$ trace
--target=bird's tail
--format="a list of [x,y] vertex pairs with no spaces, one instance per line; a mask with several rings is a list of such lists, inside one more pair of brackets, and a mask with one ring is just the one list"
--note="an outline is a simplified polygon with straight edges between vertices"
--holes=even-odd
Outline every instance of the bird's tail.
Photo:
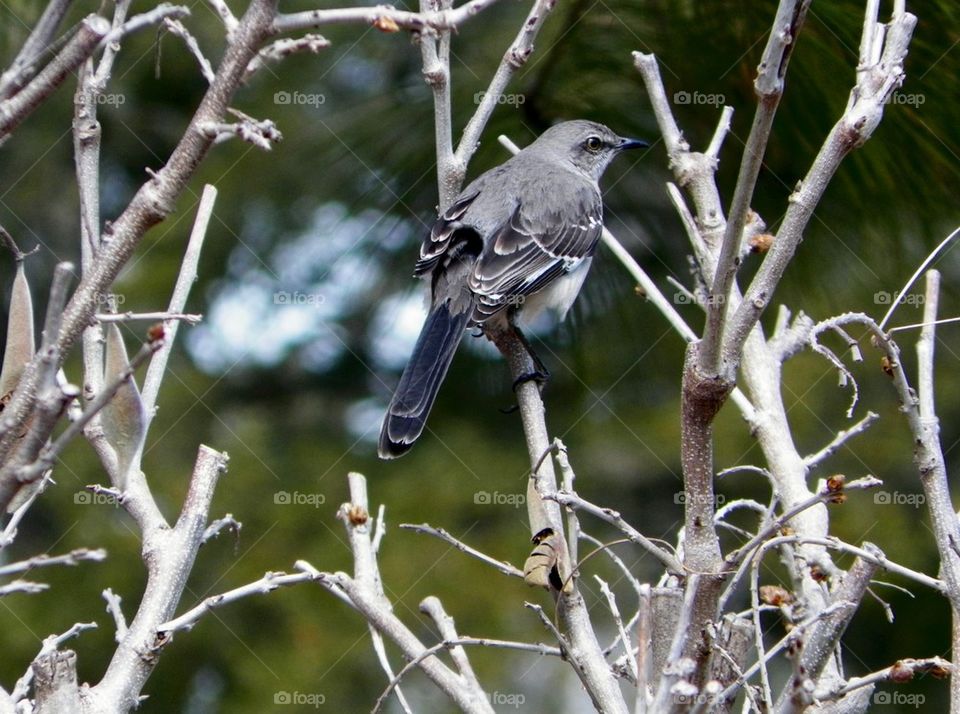
[[471,316],[469,309],[456,314],[451,313],[448,304],[444,303],[435,307],[428,316],[384,418],[379,441],[378,452],[381,459],[397,458],[407,452],[422,433],[429,413]]

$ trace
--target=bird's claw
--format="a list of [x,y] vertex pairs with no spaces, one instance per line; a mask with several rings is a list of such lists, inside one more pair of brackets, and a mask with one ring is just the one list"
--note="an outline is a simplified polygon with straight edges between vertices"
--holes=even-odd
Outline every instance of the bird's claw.
[[547,382],[550,376],[548,371],[539,369],[520,376],[514,380],[512,387],[515,393],[520,385],[530,381],[536,382],[539,390],[542,392],[544,386]]
[[[519,386],[526,382],[533,381],[537,383],[538,389],[542,392],[544,386],[550,377],[550,373],[546,369],[540,370],[539,369],[523,375],[514,380],[512,388],[515,394]],[[519,410],[519,405],[515,404],[504,408],[500,408],[499,411],[504,414],[511,414]]]

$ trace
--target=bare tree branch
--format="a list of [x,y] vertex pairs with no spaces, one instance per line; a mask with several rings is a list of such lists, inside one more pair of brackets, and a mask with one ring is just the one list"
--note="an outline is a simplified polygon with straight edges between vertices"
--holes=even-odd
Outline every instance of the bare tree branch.
[[439,30],[452,30],[493,4],[497,0],[470,0],[456,9],[433,12],[419,13],[398,10],[386,5],[371,7],[342,8],[327,10],[316,10],[285,14],[279,14],[273,24],[273,33],[285,33],[316,28],[331,24],[360,23],[374,26],[386,32],[395,32],[401,28],[418,31],[428,28]]
[[[886,102],[903,81],[903,64],[917,18],[900,7],[886,28],[881,56],[878,46],[874,46],[872,57],[861,56],[857,82],[851,93],[846,111],[832,129],[806,176],[790,199],[790,204],[771,247],[732,319],[723,340],[723,359],[733,365],[749,333],[763,312],[803,236],[805,228],[828,183],[847,154],[867,141],[881,120]],[[866,16],[864,36],[877,32],[876,4],[872,16]]]
[[451,545],[460,551],[490,565],[506,575],[516,577],[523,577],[522,571],[506,561],[499,561],[467,545],[454,537],[443,528],[435,528],[426,523],[417,525],[401,523],[399,528],[433,536]]
[[156,651],[165,643],[158,628],[172,617],[192,568],[205,531],[210,505],[219,476],[226,469],[227,455],[201,445],[180,516],[173,528],[168,527],[165,522],[144,522],[142,526],[147,580],[145,591],[133,621],[119,644],[101,681],[91,688],[80,690],[84,706],[100,711],[127,710],[135,706],[145,683],[157,662]]
[[754,191],[776,112],[783,94],[788,63],[805,19],[810,0],[781,0],[768,39],[754,84],[758,102],[753,122],[742,156],[739,173],[730,206],[707,308],[707,319],[704,332],[699,367],[702,372],[718,374],[723,369],[719,361],[726,313],[734,278],[739,264],[742,236]]
[[[69,350],[85,327],[95,310],[98,296],[105,294],[109,287],[148,229],[163,219],[172,211],[176,198],[183,190],[212,143],[212,139],[198,128],[207,123],[220,121],[224,115],[231,97],[241,82],[246,68],[270,34],[275,11],[275,0],[252,0],[218,69],[216,78],[207,91],[183,137],[174,150],[165,166],[143,185],[122,213],[112,224],[111,240],[102,250],[92,272],[85,274],[64,313],[58,344],[61,355]],[[17,430],[30,415],[35,400],[39,374],[36,359],[24,372],[17,390],[4,412],[0,428],[0,459],[6,454]],[[0,500],[0,507],[5,507],[7,502]]]
[[0,98],[7,98],[14,94],[37,73],[41,59],[49,49],[59,26],[74,0],[50,0],[30,35],[7,70],[0,77]]
[[172,639],[175,632],[191,630],[202,616],[215,609],[252,595],[267,594],[281,587],[285,587],[314,580],[315,576],[305,572],[291,574],[279,572],[268,572],[258,580],[217,595],[208,597],[182,615],[157,626],[157,633],[162,638],[161,646],[165,646]]
[[182,40],[192,56],[196,59],[202,75],[209,85],[213,82],[215,75],[213,68],[210,62],[203,54],[196,39],[179,20],[168,18],[164,18],[163,23],[164,28],[169,32]]
[[65,554],[57,556],[51,556],[44,554],[32,557],[18,562],[0,566],[0,578],[20,573],[24,573],[36,568],[65,565],[74,567],[84,561],[101,562],[108,556],[104,549],[95,549],[79,548]]
[[870,411],[849,429],[839,431],[830,443],[815,453],[805,457],[804,464],[808,470],[812,470],[832,456],[852,438],[865,432],[880,416],[874,412]]
[[615,510],[598,506],[585,500],[575,493],[569,493],[565,491],[560,491],[549,497],[561,505],[583,511],[611,524],[623,533],[633,542],[640,546],[663,564],[671,574],[681,575],[686,571],[678,558],[649,539],[624,520]]
[[464,129],[455,153],[457,165],[456,170],[459,174],[459,182],[462,182],[469,161],[477,149],[481,134],[515,72],[523,66],[534,50],[534,42],[548,14],[554,7],[556,0],[535,0],[533,5],[517,36],[505,54],[496,72],[490,82],[476,111]]
[[62,51],[28,84],[16,94],[0,103],[0,143],[13,132],[25,118],[59,87],[96,49],[101,41],[110,30],[110,23],[103,18],[95,15],[90,15],[80,25],[75,35]]
[[352,606],[365,617],[369,626],[399,646],[409,660],[417,660],[424,673],[463,711],[492,714],[493,710],[485,694],[476,680],[455,672],[434,656],[429,656],[428,649],[396,616],[383,590],[375,555],[373,550],[365,478],[360,474],[352,473],[348,476],[351,493],[351,501],[342,505],[338,513],[345,526],[354,560],[354,578],[343,573],[325,574],[317,578],[318,583],[330,591],[339,590]]
[[443,650],[457,647],[472,646],[478,646],[498,648],[528,652],[540,655],[563,657],[563,653],[561,649],[543,644],[517,642],[485,638],[478,638],[462,637],[455,640],[441,642],[425,650],[423,654],[407,663],[393,679],[379,697],[371,710],[371,714],[376,714],[381,711],[389,696],[406,674],[419,665],[421,661]]

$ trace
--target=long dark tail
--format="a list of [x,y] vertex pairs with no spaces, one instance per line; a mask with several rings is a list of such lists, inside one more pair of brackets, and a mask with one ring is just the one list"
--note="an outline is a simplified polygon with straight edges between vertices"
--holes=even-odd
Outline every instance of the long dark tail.
[[433,309],[427,318],[410,359],[404,371],[387,411],[381,430],[378,449],[379,456],[383,459],[397,458],[407,452],[422,433],[430,411],[469,321],[471,310],[452,315],[446,304],[441,304]]

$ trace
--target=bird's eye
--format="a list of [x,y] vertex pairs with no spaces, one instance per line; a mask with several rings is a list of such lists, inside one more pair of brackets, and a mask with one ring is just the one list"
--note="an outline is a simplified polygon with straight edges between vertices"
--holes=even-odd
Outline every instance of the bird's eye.
[[585,148],[592,153],[596,153],[600,151],[603,147],[603,143],[599,136],[591,136],[586,139],[584,144]]

